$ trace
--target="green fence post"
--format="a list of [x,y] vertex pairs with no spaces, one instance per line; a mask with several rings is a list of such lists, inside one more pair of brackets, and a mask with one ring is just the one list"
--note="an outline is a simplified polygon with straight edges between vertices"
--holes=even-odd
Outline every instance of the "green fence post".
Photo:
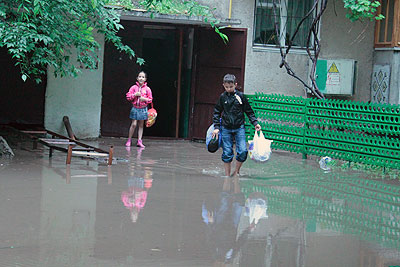
[[306,129],[308,129],[307,117],[308,105],[308,99],[305,99],[304,103],[305,107],[304,109],[304,113],[303,120],[304,118],[303,125],[303,135],[302,154],[302,159],[307,159],[306,147],[305,143],[306,137]]

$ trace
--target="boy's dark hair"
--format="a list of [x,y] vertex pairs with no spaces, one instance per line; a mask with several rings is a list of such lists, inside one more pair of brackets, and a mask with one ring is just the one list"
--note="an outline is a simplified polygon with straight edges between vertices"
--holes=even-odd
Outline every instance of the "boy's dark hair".
[[231,74],[226,74],[223,79],[223,83],[236,83],[236,79],[235,75]]

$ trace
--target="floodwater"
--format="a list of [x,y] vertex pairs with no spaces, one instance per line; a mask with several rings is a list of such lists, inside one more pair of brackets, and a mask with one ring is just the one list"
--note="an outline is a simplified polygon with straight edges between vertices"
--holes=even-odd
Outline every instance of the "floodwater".
[[0,266],[242,266],[246,267],[271,266],[352,266],[400,266],[400,184],[393,180],[388,181],[371,177],[367,174],[334,169],[329,172],[321,170],[315,160],[302,160],[300,155],[274,151],[268,163],[260,164],[249,160],[243,165],[241,178],[236,179],[224,177],[219,151],[213,154],[207,152],[204,144],[185,141],[145,140],[145,150],[134,147],[127,150],[122,139],[104,138],[92,143],[106,149],[112,143],[115,147],[115,164],[109,167],[99,160],[84,160],[73,156],[71,166],[65,166],[66,154],[55,151],[49,160],[48,149],[40,146],[34,151],[29,141],[10,143],[16,155],[13,159],[0,159]]

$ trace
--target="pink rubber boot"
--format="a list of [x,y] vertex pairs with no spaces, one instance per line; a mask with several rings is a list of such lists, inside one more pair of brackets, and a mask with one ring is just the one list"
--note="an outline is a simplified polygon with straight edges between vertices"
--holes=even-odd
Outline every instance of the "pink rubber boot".
[[137,143],[137,147],[144,148],[145,148],[145,147],[142,142],[142,140],[138,140]]
[[125,145],[126,147],[130,147],[131,145],[131,139],[128,139],[128,140]]

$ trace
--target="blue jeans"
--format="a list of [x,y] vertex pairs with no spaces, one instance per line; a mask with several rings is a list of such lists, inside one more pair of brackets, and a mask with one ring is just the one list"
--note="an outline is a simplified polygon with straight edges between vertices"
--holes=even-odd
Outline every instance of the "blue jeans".
[[237,129],[229,129],[222,126],[221,125],[222,146],[223,150],[222,157],[222,161],[226,163],[232,162],[234,156],[233,149],[233,141],[236,140],[236,160],[240,162],[244,162],[247,158],[247,152],[248,154],[246,143],[245,129],[244,124]]
[[[220,224],[225,223],[230,220],[232,221],[235,227],[238,227],[240,221],[240,217],[242,212],[243,205],[233,199],[233,195],[226,192],[221,192],[220,196],[221,200],[219,207],[216,209],[215,216],[215,222],[216,224]],[[231,209],[230,218],[227,218],[226,215],[229,214],[229,209]]]

